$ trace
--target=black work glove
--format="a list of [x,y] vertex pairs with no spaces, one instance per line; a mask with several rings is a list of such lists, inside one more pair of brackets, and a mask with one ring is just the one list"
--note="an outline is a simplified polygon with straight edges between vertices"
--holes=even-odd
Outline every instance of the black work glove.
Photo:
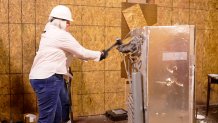
[[108,56],[108,52],[104,50],[101,52],[100,60],[99,61],[103,60],[104,59]]

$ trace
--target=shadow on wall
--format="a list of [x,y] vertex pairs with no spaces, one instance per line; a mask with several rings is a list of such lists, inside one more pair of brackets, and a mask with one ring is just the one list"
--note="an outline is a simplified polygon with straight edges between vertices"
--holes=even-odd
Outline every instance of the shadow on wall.
[[6,52],[6,48],[3,46],[5,46],[3,42],[3,40],[4,39],[0,38],[0,67],[1,65],[0,73],[9,73],[8,67],[9,63],[9,54],[7,50]]
[[36,98],[35,94],[26,92],[24,91],[25,89],[23,88],[30,90],[31,87],[28,80],[27,82],[24,78],[24,74],[23,72],[19,73],[9,73],[10,69],[9,65],[13,65],[14,64],[10,64],[10,59],[9,61],[10,56],[9,49],[9,45],[8,41],[6,45],[6,41],[1,38],[0,39],[0,101],[0,122],[5,121],[6,122],[12,121],[14,122],[23,121],[23,115],[26,113],[35,113],[36,111]]

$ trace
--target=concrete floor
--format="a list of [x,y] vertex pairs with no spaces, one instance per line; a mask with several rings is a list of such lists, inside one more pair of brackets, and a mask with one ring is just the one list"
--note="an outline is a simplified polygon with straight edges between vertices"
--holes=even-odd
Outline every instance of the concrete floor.
[[199,109],[197,110],[197,114],[199,114],[205,116],[205,118],[206,119],[201,120],[197,120],[198,122],[196,123],[218,123],[218,106],[211,106],[209,110],[207,118],[205,115],[206,114],[206,110],[205,107],[201,108],[201,107],[196,109]]
[[98,115],[100,116],[95,116],[81,117],[75,118],[74,122],[72,123],[127,123],[127,120],[121,121],[115,121],[117,122],[113,121],[112,121],[103,115]]
[[[98,115],[100,116],[93,116],[83,117],[79,117],[75,119],[74,123],[125,123],[129,122],[127,120],[121,121],[116,121],[118,122],[112,121],[103,115]],[[206,119],[200,120],[196,120],[196,123],[218,123],[218,107],[211,107],[209,111],[209,113],[208,117],[204,118]],[[206,113],[205,108],[198,108],[197,113],[198,114],[205,116]]]

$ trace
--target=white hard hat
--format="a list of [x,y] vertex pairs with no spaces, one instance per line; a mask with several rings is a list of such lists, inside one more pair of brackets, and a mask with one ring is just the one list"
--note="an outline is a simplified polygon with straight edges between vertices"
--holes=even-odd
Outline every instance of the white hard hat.
[[51,12],[49,16],[58,18],[66,20],[73,21],[71,12],[69,8],[63,5],[59,5],[55,7],[54,7]]

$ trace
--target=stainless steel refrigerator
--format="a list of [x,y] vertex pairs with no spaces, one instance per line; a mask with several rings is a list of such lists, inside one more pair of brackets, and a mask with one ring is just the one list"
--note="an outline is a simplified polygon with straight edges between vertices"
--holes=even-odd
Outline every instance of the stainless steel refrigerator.
[[130,84],[130,91],[128,101],[128,122],[131,123],[194,123],[194,83],[195,49],[195,30],[194,26],[190,25],[179,25],[177,26],[146,26],[142,28],[133,30],[130,32],[131,42],[135,42],[135,45],[132,44],[135,50],[129,53],[129,61],[132,63],[126,67],[131,67],[131,74],[129,74]]

